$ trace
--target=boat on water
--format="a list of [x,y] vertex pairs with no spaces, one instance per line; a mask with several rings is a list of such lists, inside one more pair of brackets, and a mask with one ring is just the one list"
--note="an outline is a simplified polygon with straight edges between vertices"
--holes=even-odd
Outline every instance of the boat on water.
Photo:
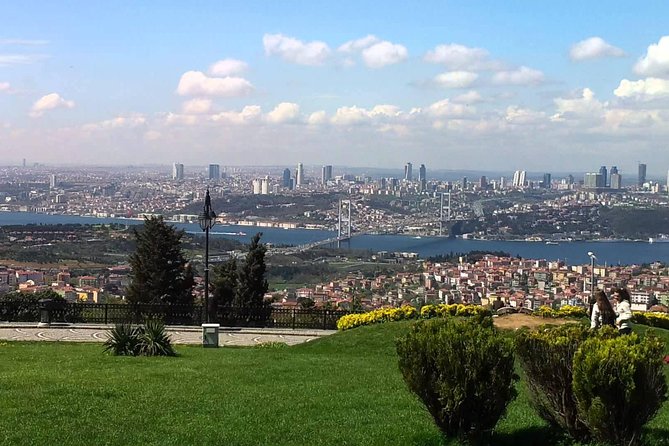
[[559,243],[555,241],[548,241],[544,243],[547,245],[558,245]]

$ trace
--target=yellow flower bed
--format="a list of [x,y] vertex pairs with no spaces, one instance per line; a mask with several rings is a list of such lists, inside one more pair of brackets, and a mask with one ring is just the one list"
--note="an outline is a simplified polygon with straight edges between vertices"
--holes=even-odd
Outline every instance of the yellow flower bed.
[[665,313],[653,312],[633,312],[632,322],[636,323],[660,328],[669,329],[669,314]]
[[570,305],[566,305],[556,310],[548,306],[542,306],[536,310],[533,315],[546,318],[565,318],[563,317],[578,318],[587,317],[587,310],[584,308]]
[[460,316],[465,317],[491,313],[486,307],[475,305],[451,304],[441,304],[437,305],[427,305],[422,307],[420,312],[413,307],[409,306],[405,306],[398,308],[383,308],[371,311],[366,313],[345,315],[338,320],[337,325],[338,330],[345,330],[363,325],[368,325],[385,322],[420,318],[427,319],[435,317]]

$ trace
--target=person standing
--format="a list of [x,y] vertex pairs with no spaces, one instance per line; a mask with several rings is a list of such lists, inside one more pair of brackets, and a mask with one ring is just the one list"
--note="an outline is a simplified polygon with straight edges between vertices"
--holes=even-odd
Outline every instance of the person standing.
[[620,334],[631,334],[631,320],[632,316],[630,295],[626,288],[618,288],[614,294],[614,301],[616,304],[615,313],[616,311],[616,325],[618,328]]
[[616,315],[612,306],[605,292],[599,289],[595,294],[595,302],[592,309],[591,316],[591,328],[596,329],[607,325],[615,328]]

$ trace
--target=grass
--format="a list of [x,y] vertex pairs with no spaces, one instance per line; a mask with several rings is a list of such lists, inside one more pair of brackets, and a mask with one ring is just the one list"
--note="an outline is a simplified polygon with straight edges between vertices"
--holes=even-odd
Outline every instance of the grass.
[[[286,445],[440,445],[445,444],[431,418],[420,403],[405,387],[397,366],[393,340],[407,330],[408,322],[357,328],[310,343],[289,347],[203,349],[195,346],[179,346],[179,358],[114,357],[103,354],[101,344],[0,342],[0,444],[117,445],[139,444],[154,445],[257,445],[261,444]],[[495,445],[525,445],[570,444],[549,428],[530,408],[527,393],[521,380],[519,398],[510,405],[507,415],[499,424],[493,441]],[[669,439],[669,405],[665,405],[648,430],[651,445],[662,445],[661,435]],[[669,342],[669,331],[654,330],[659,333]]]

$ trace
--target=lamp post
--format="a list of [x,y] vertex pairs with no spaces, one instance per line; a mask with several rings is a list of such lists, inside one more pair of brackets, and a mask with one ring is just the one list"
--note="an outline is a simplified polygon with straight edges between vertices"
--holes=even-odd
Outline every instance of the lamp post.
[[593,252],[589,251],[591,252],[588,252],[588,256],[590,257],[591,263],[591,273],[590,277],[591,281],[591,293],[589,307],[589,311],[591,315],[592,309],[592,307],[594,303],[595,283],[595,275],[594,271],[595,265],[595,260],[597,259]]
[[210,322],[209,305],[209,266],[208,262],[209,250],[209,230],[216,224],[216,215],[211,208],[211,201],[208,187],[206,192],[204,208],[202,213],[198,216],[198,220],[200,227],[205,233],[205,269],[204,267],[205,279],[204,292],[205,300],[204,305],[205,319],[206,323]]

